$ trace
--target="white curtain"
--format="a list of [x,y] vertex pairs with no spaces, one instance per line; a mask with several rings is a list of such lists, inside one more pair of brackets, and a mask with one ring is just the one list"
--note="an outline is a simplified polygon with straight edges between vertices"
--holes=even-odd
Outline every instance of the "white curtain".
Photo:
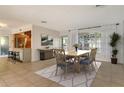
[[74,44],[78,43],[78,30],[73,30],[75,31],[70,31],[68,35],[69,39],[69,47],[73,47]]
[[101,51],[100,55],[97,55],[97,59],[99,60],[102,59],[104,61],[110,61],[111,55],[111,48],[109,44],[110,42],[110,35],[114,32],[116,32],[116,26],[115,25],[111,25],[109,26],[103,26],[100,28],[101,36]]

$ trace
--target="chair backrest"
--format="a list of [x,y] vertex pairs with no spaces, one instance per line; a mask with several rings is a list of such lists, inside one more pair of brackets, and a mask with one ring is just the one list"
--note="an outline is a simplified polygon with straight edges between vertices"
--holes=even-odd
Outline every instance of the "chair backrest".
[[60,49],[54,48],[52,49],[53,53],[54,58],[58,49],[59,50]]
[[13,51],[8,51],[8,58],[11,58],[13,55]]
[[8,51],[8,55],[13,55],[13,51]]
[[65,59],[66,61],[65,54],[65,50],[63,49],[56,49],[54,50],[55,52],[55,57],[58,65],[59,64],[65,64]]
[[89,58],[91,62],[92,60],[92,62],[95,61],[96,54],[97,50],[97,48],[95,48],[91,49],[91,50]]

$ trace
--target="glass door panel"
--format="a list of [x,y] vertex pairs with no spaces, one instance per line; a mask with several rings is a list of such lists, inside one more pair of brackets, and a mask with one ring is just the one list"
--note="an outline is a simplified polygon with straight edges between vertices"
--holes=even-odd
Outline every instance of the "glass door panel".
[[9,46],[9,37],[7,36],[0,36],[0,56],[3,56],[8,54]]

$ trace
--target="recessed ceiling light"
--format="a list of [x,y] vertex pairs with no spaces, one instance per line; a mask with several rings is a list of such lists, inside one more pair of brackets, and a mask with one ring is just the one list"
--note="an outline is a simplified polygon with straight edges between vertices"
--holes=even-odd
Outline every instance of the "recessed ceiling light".
[[6,27],[8,25],[0,22],[0,27]]
[[47,21],[41,21],[41,23],[47,23]]

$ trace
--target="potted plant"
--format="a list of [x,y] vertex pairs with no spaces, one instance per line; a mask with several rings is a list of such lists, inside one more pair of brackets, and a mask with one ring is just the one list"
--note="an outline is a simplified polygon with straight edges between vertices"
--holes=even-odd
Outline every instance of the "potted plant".
[[74,44],[73,47],[75,47],[76,53],[79,46],[79,44]]
[[111,36],[110,34],[110,46],[112,47],[112,51],[111,62],[113,64],[117,64],[117,59],[116,55],[118,54],[117,45],[117,44],[120,39],[121,38],[119,34],[114,32]]

